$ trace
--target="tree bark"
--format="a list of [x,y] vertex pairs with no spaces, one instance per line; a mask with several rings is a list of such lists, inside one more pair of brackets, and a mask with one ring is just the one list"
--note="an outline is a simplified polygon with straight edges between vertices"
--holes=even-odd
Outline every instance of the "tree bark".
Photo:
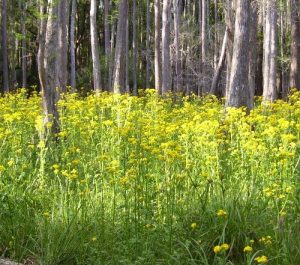
[[104,0],[104,29],[105,47],[105,52],[106,56],[110,56],[110,32],[109,19],[109,15],[110,5],[109,0]]
[[210,91],[210,95],[211,94],[217,95],[217,90],[219,81],[221,74],[221,72],[224,66],[226,54],[226,50],[228,39],[228,31],[226,28],[225,32],[220,56],[218,64],[214,75]]
[[133,95],[135,95],[135,97],[138,93],[137,88],[137,73],[136,69],[137,61],[137,47],[136,26],[136,0],[133,0],[132,13],[132,49],[133,55],[132,68],[133,86]]
[[290,75],[290,85],[289,83],[290,88],[296,88],[300,91],[300,9],[299,2],[296,0],[291,0],[291,54]]
[[249,58],[250,62],[249,67],[249,77],[250,101],[248,101],[252,104],[251,109],[253,108],[255,92],[256,90],[256,79],[257,59],[257,52],[258,48],[257,41],[258,18],[258,8],[256,3],[254,2],[251,6],[250,14],[251,14],[250,32],[249,43],[251,43],[250,47],[249,48]]
[[45,17],[46,10],[46,6],[44,2],[44,0],[39,0],[39,11],[40,19],[39,24],[38,51],[37,58],[38,72],[41,89],[41,91],[44,91],[45,89],[46,75],[44,66],[45,56],[45,44],[46,36],[47,20]]
[[58,58],[60,62],[59,63],[59,71],[58,71],[60,86],[62,92],[66,92],[67,90],[68,78],[68,46],[69,40],[68,36],[69,32],[68,33],[69,15],[69,9],[68,0],[60,0],[59,4],[58,17],[59,24],[58,29],[58,46],[60,50],[60,55]]
[[77,0],[72,0],[72,4],[70,29],[70,58],[71,74],[70,78],[72,90],[75,91],[76,91],[76,49],[75,38],[76,24],[77,4]]
[[263,73],[264,80],[263,93],[263,97],[265,101],[273,101],[277,99],[276,78],[276,72],[277,48],[276,41],[277,33],[276,31],[277,19],[276,0],[267,0],[266,5],[266,16],[265,20],[264,41],[264,50]]
[[22,3],[21,5],[22,11],[21,25],[22,39],[22,53],[21,51],[22,57],[22,87],[25,88],[27,87],[27,56],[26,37],[26,3]]
[[162,94],[166,94],[167,92],[171,91],[171,72],[170,51],[170,7],[171,1],[169,0],[163,0],[162,25]]
[[59,45],[59,20],[57,19],[59,16],[59,10],[60,6],[56,3],[55,4],[52,0],[48,0],[48,19],[46,27],[46,35],[44,55],[44,67],[43,74],[45,74],[45,80],[44,86],[42,91],[43,103],[43,107],[45,116],[44,119],[44,124],[47,131],[48,125],[46,124],[50,123],[51,127],[50,132],[54,135],[59,132],[59,115],[57,107],[57,103],[59,99],[60,91],[62,87],[59,78],[60,73],[59,72],[61,68],[60,63],[61,63],[60,56],[61,49],[56,50]]
[[2,92],[6,93],[9,92],[9,82],[8,63],[8,58],[7,39],[7,0],[2,0],[2,27],[1,25],[2,31],[2,65],[3,81],[3,85]]
[[120,0],[119,5],[119,13],[117,30],[116,43],[114,63],[113,84],[113,91],[116,93],[124,93],[125,89],[125,61],[126,39],[126,28],[127,22],[126,24],[128,12],[127,7],[128,9],[128,4],[127,0]]
[[[226,105],[230,107],[240,107],[244,106],[249,109],[252,105],[250,101],[249,81],[247,77],[249,73],[249,40],[250,34],[251,12],[251,1],[247,0],[238,0],[237,5],[235,25],[234,41],[232,61],[231,67],[230,84],[229,94],[228,95]],[[254,45],[251,42],[250,45]]]
[[146,5],[147,5],[146,18],[146,88],[149,89],[150,87],[150,58],[149,54],[150,38],[151,38],[150,33],[151,28],[150,21],[150,5],[149,0],[147,0]]
[[179,1],[177,0],[173,0],[174,16],[174,36],[175,58],[175,91],[179,93],[182,89],[182,80],[181,61],[180,42],[179,35],[180,37],[180,12]]
[[162,78],[161,65],[162,61],[161,54],[161,7],[160,0],[154,0],[155,23],[155,60],[154,64],[155,70],[155,87],[159,94],[163,93],[162,92]]
[[91,0],[90,12],[90,16],[91,46],[92,55],[93,69],[93,80],[94,90],[97,94],[98,93],[100,92],[102,87],[101,84],[101,79],[100,56],[99,51],[100,49],[98,37],[97,26],[97,0]]
[[207,5],[206,1],[208,0],[202,0],[202,14],[201,31],[201,45],[202,63],[202,69],[203,69],[206,62],[207,54],[207,46],[206,42],[207,36],[206,38],[207,18],[206,14],[207,10]]
[[235,8],[235,1],[227,0],[225,0],[225,22],[227,27],[228,33],[228,38],[226,52],[226,65],[227,69],[226,74],[226,78],[225,95],[228,96],[230,87],[230,81],[231,67],[233,52],[233,46],[235,30],[235,14],[234,16]]

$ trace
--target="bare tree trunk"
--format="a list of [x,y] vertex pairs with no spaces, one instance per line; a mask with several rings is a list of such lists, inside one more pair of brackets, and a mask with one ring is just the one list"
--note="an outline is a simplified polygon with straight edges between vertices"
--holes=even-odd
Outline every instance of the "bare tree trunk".
[[162,94],[166,94],[167,92],[171,91],[171,72],[170,51],[170,7],[171,1],[169,0],[163,0],[162,25]]
[[58,16],[59,24],[58,31],[58,35],[60,54],[59,59],[60,61],[59,66],[60,68],[58,73],[59,77],[59,81],[61,85],[61,88],[62,92],[66,92],[66,90],[68,82],[68,46],[69,40],[68,38],[69,10],[68,0],[60,0],[59,5]]
[[277,99],[276,80],[276,62],[277,58],[276,31],[277,19],[276,0],[267,0],[266,7],[266,14],[264,36],[264,52],[263,71],[264,81],[263,92],[263,96],[264,100],[269,101],[273,101]]
[[251,15],[250,32],[249,43],[252,43],[251,44],[249,48],[249,57],[250,61],[249,68],[249,82],[250,98],[249,102],[253,105],[249,107],[252,109],[253,107],[254,99],[256,87],[256,79],[257,59],[257,49],[258,51],[257,38],[258,18],[258,12],[257,14],[258,9],[257,5],[254,1],[251,6]]
[[[239,107],[244,106],[250,109],[252,105],[250,101],[249,90],[249,82],[248,78],[249,72],[249,41],[250,34],[251,12],[251,1],[247,0],[238,0],[237,3],[235,26],[234,44],[233,51],[230,80],[230,87],[226,105],[230,107]],[[252,42],[250,45],[254,45]]]
[[292,26],[291,35],[291,54],[290,75],[290,85],[289,83],[290,88],[296,88],[300,91],[300,9],[299,2],[296,0],[291,0],[291,28]]
[[62,55],[57,51],[57,47],[59,47],[59,22],[57,18],[59,17],[59,5],[50,0],[48,2],[48,19],[46,29],[46,35],[44,55],[44,67],[43,74],[45,74],[45,80],[44,86],[42,91],[43,103],[44,115],[45,113],[44,124],[47,131],[47,124],[50,123],[51,125],[51,133],[54,135],[59,132],[59,114],[57,108],[57,103],[59,99],[59,90],[61,90],[61,85],[59,79],[60,64],[61,62],[59,58]]
[[9,92],[9,85],[8,66],[8,59],[7,40],[7,0],[2,0],[2,62],[3,82],[3,90],[1,90],[5,93]]
[[105,47],[105,52],[106,56],[109,56],[110,54],[110,34],[109,19],[109,15],[110,5],[109,0],[104,0],[104,29]]
[[22,39],[22,53],[21,51],[22,57],[21,55],[22,59],[22,87],[25,88],[27,87],[27,56],[26,37],[27,34],[26,29],[26,3],[22,3],[21,5],[22,11],[21,25]]
[[132,68],[133,86],[133,95],[135,95],[135,97],[138,93],[137,88],[137,74],[136,70],[137,58],[137,48],[136,27],[136,0],[133,0],[132,13],[132,47],[133,57]]
[[116,93],[122,93],[124,92],[125,84],[125,56],[124,56],[126,49],[126,23],[128,12],[127,7],[128,9],[128,5],[127,0],[120,0],[119,5],[119,14],[117,31],[116,42],[115,55],[114,62],[113,85],[113,91]]
[[77,4],[77,0],[72,0],[72,4],[70,30],[70,55],[71,75],[70,79],[71,83],[71,86],[73,91],[76,91],[76,49],[75,38],[76,24]]
[[229,94],[230,84],[231,64],[232,62],[233,50],[233,46],[235,30],[235,17],[234,13],[235,9],[235,1],[227,0],[225,0],[225,20],[228,32],[228,38],[226,52],[226,65],[227,69],[226,74],[226,82],[225,93],[226,97]]
[[175,38],[174,36],[175,56],[175,90],[176,92],[180,92],[181,89],[182,91],[182,78],[181,61],[180,42],[179,35],[180,37],[180,16],[179,1],[177,0],[173,0],[174,16],[174,30]]
[[147,0],[146,6],[147,4],[146,25],[146,87],[147,89],[150,88],[150,60],[149,56],[150,34],[151,27],[150,22],[150,5],[149,0]]
[[206,42],[207,36],[206,37],[207,19],[206,13],[207,11],[207,5],[206,1],[208,0],[202,0],[202,18],[201,27],[202,25],[201,32],[201,42],[202,60],[202,70],[206,62],[207,56],[207,46]]
[[160,0],[154,0],[155,21],[155,70],[155,87],[157,91],[158,91],[160,95],[162,92],[162,78],[161,65],[162,61],[161,54],[161,7]]
[[220,56],[218,64],[214,75],[210,91],[210,94],[212,94],[216,95],[217,93],[217,89],[219,81],[221,74],[222,68],[223,70],[226,54],[226,50],[228,38],[228,32],[226,28],[225,32]]
[[129,18],[127,15],[126,22],[126,29],[125,46],[125,80],[125,92],[129,94],[130,93],[129,80],[129,68],[130,64],[129,55]]
[[217,31],[218,21],[218,0],[214,0],[214,20],[215,24],[214,35],[214,68],[216,71],[218,64],[217,60],[218,56],[218,35]]
[[92,53],[93,69],[94,92],[99,93],[101,90],[101,79],[100,56],[99,51],[100,49],[98,37],[97,26],[97,0],[91,0],[90,13],[90,20],[91,40],[91,49]]
[[38,43],[39,43],[37,59],[38,71],[40,84],[41,88],[41,92],[45,90],[45,85],[46,79],[44,66],[45,54],[45,45],[46,35],[47,19],[45,18],[46,8],[44,1],[45,0],[39,0],[39,10],[40,14],[39,31]]

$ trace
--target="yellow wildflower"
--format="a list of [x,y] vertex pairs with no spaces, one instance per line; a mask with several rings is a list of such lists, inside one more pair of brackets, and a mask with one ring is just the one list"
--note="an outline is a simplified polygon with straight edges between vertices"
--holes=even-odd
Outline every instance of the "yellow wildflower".
[[191,224],[191,227],[193,230],[197,228],[197,222],[196,224],[195,222]]
[[257,261],[257,263],[262,264],[266,264],[268,262],[268,258],[267,257],[263,255],[264,256],[260,256],[256,258],[255,257],[255,261]]
[[222,251],[222,250],[221,246],[218,245],[214,247],[213,250],[215,254],[216,254]]
[[222,209],[220,209],[219,211],[218,209],[217,216],[222,217],[227,217],[227,212]]
[[245,246],[247,247],[244,247],[243,251],[246,253],[254,251],[252,250],[254,249],[250,246]]
[[226,250],[225,251],[229,249],[230,247],[230,245],[226,243],[225,243],[221,245],[222,250]]

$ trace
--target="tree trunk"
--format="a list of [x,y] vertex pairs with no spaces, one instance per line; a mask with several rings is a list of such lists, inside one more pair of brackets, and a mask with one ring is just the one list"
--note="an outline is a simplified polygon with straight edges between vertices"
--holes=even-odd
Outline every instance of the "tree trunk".
[[227,69],[226,74],[226,80],[225,93],[226,97],[228,96],[230,87],[230,81],[231,67],[233,52],[233,46],[235,30],[235,17],[234,13],[235,9],[235,1],[227,0],[225,0],[225,6],[226,4],[225,13],[225,22],[227,27],[228,33],[228,38],[226,52],[226,65]]
[[127,15],[126,24],[126,29],[125,46],[125,92],[129,94],[130,93],[129,80],[129,69],[130,65],[129,52],[129,18]]
[[[250,47],[249,48],[249,57],[250,61],[249,68],[249,81],[250,99],[250,103],[253,104],[254,102],[253,98],[254,99],[256,87],[256,79],[257,59],[257,52],[258,48],[257,41],[258,18],[257,7],[256,2],[251,5],[251,15],[250,32],[249,43],[251,43]],[[254,107],[250,105],[251,109]]]
[[91,0],[90,13],[90,21],[91,41],[92,60],[93,64],[93,77],[94,91],[98,94],[101,90],[101,80],[100,57],[99,51],[100,49],[98,37],[97,26],[97,0]]
[[59,17],[59,10],[60,6],[56,3],[55,4],[52,0],[48,0],[48,19],[46,27],[46,35],[44,57],[44,67],[43,74],[45,74],[45,81],[44,86],[42,91],[43,101],[44,115],[45,113],[44,124],[47,131],[47,124],[50,123],[51,125],[51,133],[54,135],[59,132],[59,114],[57,108],[57,103],[59,99],[59,93],[62,87],[59,78],[60,73],[59,72],[61,68],[60,63],[61,63],[60,56],[61,49],[57,50],[57,47],[59,47],[59,22],[57,18]]
[[110,5],[109,0],[104,0],[104,29],[105,47],[105,52],[106,56],[110,56],[110,34],[109,19],[109,15]]
[[180,16],[179,1],[177,0],[173,0],[174,16],[174,33],[175,37],[174,37],[175,57],[175,90],[176,92],[180,92],[182,89],[182,80],[181,61],[180,42],[179,35],[180,37]]
[[219,81],[221,74],[222,68],[223,70],[226,54],[226,50],[228,38],[228,31],[226,28],[225,32],[222,47],[220,56],[218,64],[214,75],[210,91],[210,94],[218,95],[217,90]]
[[217,31],[218,25],[218,0],[214,0],[214,26],[215,24],[214,33],[214,68],[216,71],[218,64],[217,60],[218,56],[218,29]]
[[58,29],[58,41],[58,46],[60,50],[60,55],[58,59],[60,60],[59,65],[59,71],[58,71],[60,86],[62,92],[66,92],[68,81],[68,46],[69,40],[68,35],[69,13],[69,9],[68,0],[60,0],[59,4],[58,17],[59,24]]
[[27,56],[26,37],[26,3],[22,3],[21,5],[22,11],[21,25],[22,39],[22,53],[21,51],[22,57],[21,55],[22,59],[22,87],[25,88],[27,87]]
[[296,0],[291,0],[291,54],[290,75],[290,85],[289,83],[290,88],[296,88],[300,91],[300,11],[299,2]]
[[146,88],[149,89],[150,87],[150,58],[149,54],[150,38],[151,38],[150,33],[151,28],[150,21],[150,5],[149,0],[147,0],[146,7],[147,5],[146,18]]
[[72,0],[72,4],[70,30],[70,55],[71,75],[70,79],[71,83],[71,86],[73,91],[76,91],[76,49],[75,38],[76,24],[77,4],[77,0]]
[[120,0],[119,5],[119,14],[117,30],[116,43],[114,63],[113,84],[113,91],[116,93],[124,93],[125,87],[125,62],[126,40],[126,24],[128,12],[127,7],[128,9],[128,5],[127,0]]
[[264,100],[269,101],[273,101],[277,99],[276,82],[276,65],[277,55],[276,34],[277,15],[276,4],[276,0],[267,0],[266,7],[266,14],[264,36],[264,50],[263,73],[264,81],[263,92],[263,96]]
[[137,46],[136,29],[136,0],[133,0],[132,13],[132,49],[133,55],[132,68],[133,86],[133,95],[137,96],[136,95],[138,94],[137,87],[137,74],[136,70],[137,60],[137,49],[136,44]]
[[7,40],[7,0],[2,0],[2,63],[3,81],[3,85],[2,92],[6,93],[9,92],[9,85],[8,66],[8,59]]
[[41,89],[41,91],[44,91],[45,89],[46,75],[44,66],[45,56],[45,43],[46,37],[47,19],[45,18],[46,8],[44,1],[45,0],[39,0],[39,8],[40,16],[39,27],[39,31],[38,44],[39,42],[37,58],[38,72]]
[[252,105],[250,101],[249,82],[248,78],[249,70],[249,51],[249,45],[253,45],[253,43],[249,43],[250,32],[251,14],[251,1],[247,0],[238,0],[237,5],[235,26],[234,41],[233,52],[231,68],[230,83],[230,87],[226,105],[230,107],[240,107],[244,106],[250,109]]
[[202,0],[202,14],[201,31],[201,45],[202,63],[202,69],[204,69],[204,66],[206,62],[207,54],[207,49],[206,38],[207,40],[206,33],[206,27],[207,18],[206,14],[207,10],[207,5],[206,1],[208,0]]
[[171,73],[170,52],[170,7],[171,1],[169,0],[163,0],[162,25],[162,94],[166,94],[167,92],[171,91]]
[[155,23],[155,63],[154,61],[155,67],[155,87],[159,94],[163,93],[162,92],[162,78],[161,65],[162,61],[161,54],[161,7],[160,0],[154,0]]

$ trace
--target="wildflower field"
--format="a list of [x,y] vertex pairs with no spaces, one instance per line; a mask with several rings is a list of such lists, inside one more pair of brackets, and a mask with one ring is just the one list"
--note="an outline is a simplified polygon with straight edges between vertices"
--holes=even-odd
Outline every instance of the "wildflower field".
[[248,116],[243,109],[225,109],[222,103],[211,97],[203,98],[161,99],[150,89],[140,98],[103,93],[99,96],[91,95],[84,98],[75,94],[63,96],[59,104],[62,131],[57,135],[58,141],[40,140],[43,133],[41,99],[36,93],[28,97],[25,91],[15,94],[7,95],[0,100],[0,255],[21,262],[30,260],[36,264],[51,265],[103,264],[150,265],[191,265],[260,264],[295,265],[300,264],[300,97],[300,92],[294,92],[287,102],[279,101],[272,104],[262,104],[258,101],[254,110]]

